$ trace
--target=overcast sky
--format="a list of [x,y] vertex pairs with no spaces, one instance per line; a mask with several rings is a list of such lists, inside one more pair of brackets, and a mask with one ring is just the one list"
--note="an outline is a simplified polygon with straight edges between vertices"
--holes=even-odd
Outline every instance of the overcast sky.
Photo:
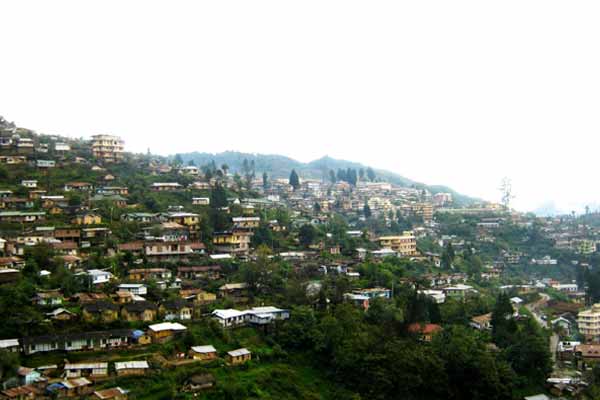
[[219,152],[225,150],[283,154],[306,162],[327,155],[388,169],[429,184],[446,184],[463,193],[498,201],[501,177],[511,177],[515,194],[514,206],[527,211],[552,201],[564,211],[600,201],[600,187],[597,183],[600,132],[600,2],[596,1],[339,1],[47,1],[8,0],[0,3],[0,115],[39,132],[84,137],[103,132],[123,136],[127,150],[168,154],[191,151]]

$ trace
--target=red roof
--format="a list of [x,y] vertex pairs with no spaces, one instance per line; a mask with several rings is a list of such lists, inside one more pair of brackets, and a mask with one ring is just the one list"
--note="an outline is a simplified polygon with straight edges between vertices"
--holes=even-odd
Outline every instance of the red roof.
[[412,333],[428,334],[432,334],[438,332],[442,330],[442,326],[435,324],[428,324],[414,323],[410,325],[409,324],[408,331]]

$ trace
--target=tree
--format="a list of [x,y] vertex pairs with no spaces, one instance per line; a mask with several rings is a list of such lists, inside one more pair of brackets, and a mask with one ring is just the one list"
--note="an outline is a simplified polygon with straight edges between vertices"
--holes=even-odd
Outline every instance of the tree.
[[367,176],[370,181],[374,181],[376,177],[374,170],[370,167],[368,167],[367,170]]
[[180,154],[176,154],[174,158],[174,164],[178,166],[183,165],[183,160],[181,155]]
[[317,232],[313,225],[309,224],[304,224],[299,230],[299,240],[301,244],[302,245],[306,247],[313,243],[317,236]]
[[295,191],[300,187],[300,183],[298,174],[296,173],[295,169],[292,169],[289,179],[289,183],[293,188],[294,192]]
[[315,202],[313,207],[313,211],[317,214],[321,212],[321,207],[320,203],[316,202]]
[[501,347],[507,347],[513,340],[518,328],[513,318],[512,319],[513,310],[508,294],[501,293],[498,297],[492,312],[491,320],[492,328],[492,338],[497,345]]
[[356,186],[358,178],[357,179],[357,174],[355,169],[351,169],[349,168],[346,173],[347,178],[348,182],[349,183],[354,186]]
[[363,211],[364,216],[368,219],[369,218],[372,216],[372,213],[369,205],[368,202],[365,202],[364,204]]

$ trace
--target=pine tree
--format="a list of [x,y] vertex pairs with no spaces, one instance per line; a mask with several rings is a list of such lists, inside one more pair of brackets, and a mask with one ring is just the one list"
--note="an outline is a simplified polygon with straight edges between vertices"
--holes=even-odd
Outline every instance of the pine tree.
[[370,181],[374,181],[376,177],[374,170],[370,167],[368,167],[367,170],[367,176]]
[[292,169],[289,179],[289,184],[292,186],[294,191],[296,191],[300,186],[299,176],[298,175],[294,169]]
[[370,207],[366,201],[363,208],[363,211],[365,218],[369,219],[372,215],[372,213]]

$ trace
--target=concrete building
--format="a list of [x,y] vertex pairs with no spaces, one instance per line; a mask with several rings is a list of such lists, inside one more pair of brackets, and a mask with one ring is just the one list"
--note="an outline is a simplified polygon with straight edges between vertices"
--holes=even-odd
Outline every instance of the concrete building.
[[93,157],[107,163],[114,162],[119,162],[123,160],[124,152],[124,142],[119,136],[105,135],[94,135],[92,138],[92,151]]

